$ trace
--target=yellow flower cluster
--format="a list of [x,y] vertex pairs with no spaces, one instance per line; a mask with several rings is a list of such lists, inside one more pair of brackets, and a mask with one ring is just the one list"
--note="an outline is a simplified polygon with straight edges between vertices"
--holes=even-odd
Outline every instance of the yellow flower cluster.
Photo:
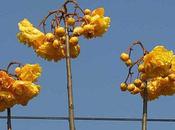
[[[37,54],[39,56],[49,61],[54,60],[55,62],[62,59],[66,57],[65,37],[65,29],[62,27],[57,27],[54,32],[54,33],[49,32],[51,33],[44,34],[34,27],[33,26],[27,19],[24,19],[18,24],[20,32],[17,35],[18,38],[20,42],[29,45],[27,46],[32,46]],[[70,54],[71,58],[75,58],[79,55],[80,51],[80,47],[78,44],[78,37],[73,36],[75,37],[70,37]]]
[[43,33],[37,29],[26,19],[23,20],[19,23],[18,24],[20,32],[17,35],[18,38],[20,42],[21,42],[28,45],[28,46],[32,46],[35,49],[37,49],[43,42],[45,38],[45,37],[44,33]]
[[[66,42],[65,44],[66,38],[66,33],[65,28],[60,26],[60,25],[55,28],[53,32],[50,32],[45,34],[40,31],[36,28],[26,19],[25,19],[18,23],[18,24],[20,32],[17,35],[17,37],[21,43],[27,44],[29,46],[33,47],[34,51],[38,54],[37,55],[49,61],[54,61],[56,62],[66,57]],[[77,58],[80,53],[79,37],[78,39],[78,37],[83,35],[84,37],[89,39],[94,37],[101,36],[106,32],[110,25],[110,18],[108,17],[104,17],[104,8],[99,8],[91,12],[88,8],[84,12],[83,22],[79,26],[75,26],[76,20],[75,18],[69,16],[66,20],[68,25],[72,28],[72,33],[69,38],[70,52],[70,57],[73,58]]]
[[85,11],[85,15],[84,17],[85,21],[82,26],[84,31],[83,36],[84,34],[84,37],[89,39],[90,38],[101,36],[107,31],[110,26],[110,18],[108,17],[104,17],[104,12],[105,12],[104,8],[98,8],[92,11],[92,12],[88,9],[85,10],[84,13]]
[[147,78],[151,78],[159,76],[163,77],[168,75],[170,72],[172,67],[175,67],[173,66],[172,65],[172,60],[175,59],[175,57],[173,53],[173,51],[171,51],[167,50],[164,46],[157,46],[150,52],[148,53],[150,54],[145,55],[143,61],[144,70],[147,77]]
[[[152,51],[147,54],[143,57],[143,62],[138,66],[138,70],[140,74],[139,78],[134,81],[134,82],[130,84],[124,83],[121,84],[120,87],[122,91],[126,91],[127,90],[131,92],[131,94],[135,94],[140,93],[142,97],[143,96],[144,90],[146,84],[144,83],[147,83],[147,86],[148,100],[152,100],[156,99],[160,96],[162,95],[163,96],[173,95],[175,92],[175,56],[173,53],[173,51],[168,50],[163,46],[156,46]],[[128,55],[121,54],[121,57],[120,57],[123,61],[127,58],[128,60]],[[138,89],[135,88],[137,87]]]
[[35,82],[36,81],[38,77],[40,77],[42,69],[41,68],[39,64],[26,64],[26,65],[20,68],[21,67],[19,67],[15,69],[17,71],[15,73],[17,74],[19,79],[25,81]]
[[143,79],[148,81],[147,87],[148,93],[148,98],[149,100],[153,100],[157,98],[162,95],[166,96],[169,95],[173,95],[175,92],[175,56],[172,51],[167,50],[164,46],[156,46],[151,52],[144,56],[143,62],[144,63],[140,65],[144,67],[143,68],[141,72],[141,78],[144,77]]
[[37,64],[33,65],[27,64],[20,68],[18,66],[15,70],[15,72],[17,75],[17,79],[8,74],[4,71],[0,71],[0,111],[4,111],[5,109],[13,107],[16,104],[27,105],[28,101],[39,94],[40,90],[40,86],[33,83],[33,82],[37,80],[37,79],[41,74],[41,67]]

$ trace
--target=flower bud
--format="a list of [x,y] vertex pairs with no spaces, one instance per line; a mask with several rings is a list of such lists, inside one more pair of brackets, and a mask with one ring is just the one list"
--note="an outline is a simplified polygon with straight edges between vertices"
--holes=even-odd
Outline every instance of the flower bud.
[[127,84],[123,82],[120,84],[120,87],[121,91],[126,91],[127,89]]
[[142,83],[140,87],[141,91],[142,90],[146,87],[145,83]]
[[145,81],[147,78],[146,74],[142,73],[140,76],[140,79],[143,81]]
[[78,37],[74,37],[76,36],[72,37],[71,37],[69,41],[69,44],[72,46],[76,46],[77,45],[79,40]]
[[91,10],[89,9],[85,9],[84,11],[85,15],[90,15],[91,14]]
[[136,86],[132,92],[131,90],[131,94],[135,95],[136,94],[140,93],[142,91],[138,88]]
[[134,80],[134,84],[136,87],[140,87],[142,83],[143,82],[139,79],[136,79]]
[[79,26],[80,27],[75,27],[73,31],[73,35],[75,36],[79,36],[83,34],[84,30],[83,28]]
[[85,21],[86,22],[90,23],[91,21],[91,16],[89,15],[85,15],[83,18]]
[[75,19],[72,17],[68,17],[70,18],[66,18],[68,19],[66,20],[68,25],[70,26],[74,26],[75,24]]
[[130,92],[134,90],[136,86],[133,84],[129,84],[127,88],[129,90],[127,91],[131,91]]
[[59,48],[61,44],[61,43],[62,42],[57,39],[56,38],[53,42],[53,47],[55,48]]
[[141,63],[138,67],[138,71],[141,72],[143,72],[144,74],[145,70],[143,63],[142,65]]
[[47,33],[46,36],[46,40],[49,42],[53,42],[55,37],[54,34],[50,33]]
[[21,73],[21,68],[19,67],[18,66],[15,70],[15,74],[18,75]]
[[125,62],[126,61],[130,59],[128,54],[126,53],[121,53],[120,58],[121,60]]
[[59,37],[61,37],[65,35],[65,29],[62,27],[57,27],[55,30],[55,34]]
[[131,59],[128,59],[125,63],[128,67],[132,65],[132,63]]

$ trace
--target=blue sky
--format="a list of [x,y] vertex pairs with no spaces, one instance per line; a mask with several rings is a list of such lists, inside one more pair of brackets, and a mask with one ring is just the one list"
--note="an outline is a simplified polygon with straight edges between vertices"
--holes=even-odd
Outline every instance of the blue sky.
[[[86,0],[82,1],[78,0],[82,8],[88,8],[93,9],[99,7],[104,7],[106,11],[106,16],[110,16],[112,21],[110,29],[102,38],[98,38],[91,40],[81,39],[80,43],[81,47],[81,54],[77,59],[72,61],[73,85],[75,109],[75,116],[82,116],[115,117],[135,117],[140,118],[142,115],[142,100],[139,95],[135,96],[131,95],[128,93],[122,93],[119,88],[119,84],[124,80],[127,72],[126,68],[119,58],[120,53],[125,50],[132,41],[137,40],[141,40],[148,50],[152,49],[155,45],[162,44],[168,48],[174,50],[175,36],[175,31],[174,26],[175,20],[174,16],[175,8],[175,1],[171,0],[131,0]],[[42,89],[40,95],[30,102],[27,107],[15,106],[12,110],[12,114],[18,116],[67,116],[67,106],[66,73],[65,61],[61,61],[57,63],[49,62],[45,61],[34,54],[33,50],[19,43],[16,37],[18,30],[17,23],[24,18],[28,18],[36,27],[49,10],[52,10],[58,7],[62,4],[63,0],[46,0],[42,1],[30,0],[1,1],[0,8],[0,35],[1,37],[0,42],[1,46],[0,51],[0,68],[4,68],[10,61],[19,61],[23,63],[40,63],[43,68],[43,73],[38,83],[42,86]],[[122,122],[76,121],[76,126],[77,130],[98,130],[114,130],[118,129],[129,130],[141,130],[141,122]],[[171,96],[172,97],[161,97],[157,100],[148,103],[148,118],[174,118],[175,116],[174,110],[175,106],[175,97]],[[60,129],[68,130],[68,121],[62,121],[22,120],[13,120],[13,129],[24,130],[36,130],[40,129],[44,130],[53,129]],[[171,123],[157,123],[148,123],[148,130],[158,129],[161,130],[175,130],[175,124]],[[0,120],[0,129],[6,129],[6,120]],[[4,111],[1,115],[6,115]]]

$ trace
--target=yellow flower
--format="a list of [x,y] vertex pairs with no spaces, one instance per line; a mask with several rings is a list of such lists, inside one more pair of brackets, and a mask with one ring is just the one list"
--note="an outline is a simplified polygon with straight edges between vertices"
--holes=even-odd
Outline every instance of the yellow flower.
[[45,59],[49,61],[53,60],[55,61],[62,60],[60,59],[64,58],[65,54],[64,56],[62,52],[64,49],[60,48],[55,48],[52,43],[46,42],[40,46],[36,51],[36,52],[38,55],[39,56],[40,56]]
[[100,16],[104,16],[105,11],[103,7],[99,7],[101,8],[98,8],[92,11],[92,16],[99,15]]
[[[158,80],[154,79],[150,80],[147,84],[147,96],[148,100],[153,100],[157,99],[160,95],[160,90],[159,85],[160,87]],[[141,96],[143,96],[143,90],[141,93]]]
[[4,90],[7,91],[8,90],[9,92],[11,88],[13,83],[14,83],[14,79],[8,75],[5,71],[0,71],[0,91]]
[[[164,77],[157,77],[155,78],[154,78],[149,81],[148,80],[147,86],[148,100],[153,100],[157,98],[162,95],[163,96],[170,96],[174,94],[175,94],[175,82],[172,81],[167,78],[169,77],[162,78]],[[143,96],[143,92],[141,92],[142,97]]]
[[104,17],[105,10],[103,9],[105,8],[98,8],[94,10],[94,12],[93,10],[91,14],[87,15],[86,14],[84,18],[85,20],[85,21],[82,26],[83,26],[84,30],[84,36],[89,39],[89,38],[98,37],[96,36],[101,36],[107,31],[110,26],[110,18],[108,17]]
[[84,31],[83,27],[78,26],[74,28],[73,33],[74,36],[78,36],[82,35]]
[[20,22],[18,24],[20,32],[17,35],[17,37],[21,43],[28,44],[26,45],[31,46],[35,49],[37,49],[43,42],[45,38],[45,37],[44,33],[43,33],[36,28],[26,19],[25,19]]
[[88,24],[83,26],[84,34],[83,32],[84,38],[85,36],[88,40],[89,39],[94,37],[94,28],[95,30],[94,25]]
[[144,61],[143,66],[144,64],[145,73],[149,79],[150,78],[160,76],[164,77],[168,75],[169,74],[172,63],[171,63],[174,58],[173,51],[171,51],[167,50],[164,46],[156,46],[149,54],[145,55],[143,61]]
[[18,75],[19,79],[23,80],[24,81],[29,81],[33,82],[37,80],[37,79],[41,74],[42,69],[39,64],[27,64],[23,66],[20,71],[20,74]]
[[16,104],[16,100],[14,96],[11,92],[4,91],[0,91],[0,110],[1,112],[8,108],[10,108]]
[[100,36],[101,36],[107,31],[110,26],[110,18],[108,17],[102,17],[98,15],[96,15],[92,17],[91,20],[91,24],[94,25],[95,25],[94,32],[95,37]]
[[17,103],[17,104],[26,105],[27,105],[28,101],[39,94],[40,90],[40,86],[32,83],[33,82],[28,81],[16,80],[14,84],[13,85],[13,91],[12,91],[15,96]]
[[171,66],[170,73],[175,73],[175,56],[174,54],[171,62]]

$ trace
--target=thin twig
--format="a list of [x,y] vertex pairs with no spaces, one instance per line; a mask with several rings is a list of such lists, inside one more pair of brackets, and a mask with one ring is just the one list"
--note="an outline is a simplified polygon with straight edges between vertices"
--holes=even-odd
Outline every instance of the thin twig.
[[8,65],[6,71],[7,69],[7,73],[8,73],[11,66],[14,65],[18,65],[18,67],[22,66],[23,65],[19,62],[13,61],[15,62],[10,62]]

